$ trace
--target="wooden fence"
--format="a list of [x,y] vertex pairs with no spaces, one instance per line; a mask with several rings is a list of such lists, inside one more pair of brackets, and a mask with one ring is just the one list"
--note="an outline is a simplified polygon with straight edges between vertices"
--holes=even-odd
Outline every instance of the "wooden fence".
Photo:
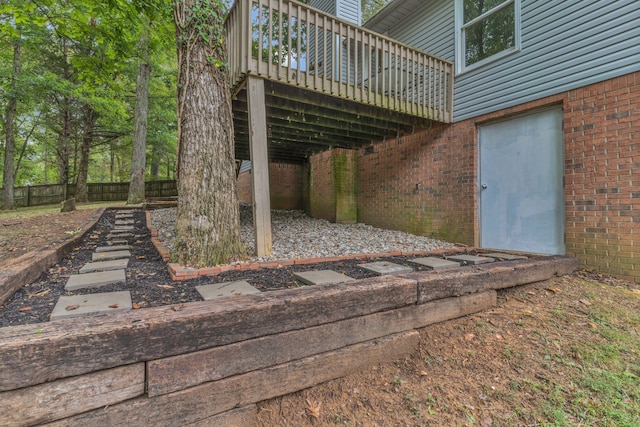
[[[15,207],[22,207],[35,206],[59,203],[64,200],[64,184],[53,184],[51,185],[44,185],[17,187],[14,190]],[[88,199],[91,202],[106,201],[117,201],[126,200],[128,196],[129,186],[129,182],[122,182],[118,183],[88,183]],[[145,182],[145,195],[147,198],[152,197],[168,197],[177,196],[177,185],[175,180],[163,180],[159,181],[151,181]],[[67,184],[67,198],[74,197],[76,192],[76,184]]]

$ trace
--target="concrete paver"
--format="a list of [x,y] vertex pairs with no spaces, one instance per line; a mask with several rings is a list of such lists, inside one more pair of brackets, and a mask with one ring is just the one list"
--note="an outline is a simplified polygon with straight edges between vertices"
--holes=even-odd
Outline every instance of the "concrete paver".
[[50,320],[55,320],[65,318],[77,317],[101,313],[128,310],[132,308],[131,296],[129,291],[121,291],[117,292],[99,293],[93,294],[69,296],[61,296],[56,304],[50,317]]
[[328,284],[333,283],[348,282],[356,280],[343,274],[330,270],[318,270],[314,271],[297,272],[293,274],[295,278],[307,284],[311,285]]
[[107,260],[111,260],[131,257],[131,252],[127,250],[123,250],[119,251],[107,252],[92,253],[92,261]]
[[434,270],[439,270],[460,267],[460,263],[458,262],[447,260],[441,258],[435,257],[424,257],[420,258],[411,259],[410,261],[418,264],[426,266]]
[[110,284],[117,283],[126,282],[125,270],[121,269],[117,270],[111,270],[74,275],[70,276],[65,286],[65,289],[70,291],[78,289],[89,288],[95,288]]
[[116,226],[123,226],[132,225],[134,224],[134,220],[127,220],[121,219],[123,220],[116,220],[114,224]]
[[364,269],[375,273],[379,275],[390,275],[408,273],[415,271],[410,267],[390,262],[382,261],[378,261],[364,264],[358,264],[358,266]]
[[133,238],[134,236],[133,234],[127,231],[123,232],[112,232],[106,236],[109,239],[116,239],[129,238]]
[[494,262],[495,260],[494,258],[477,256],[471,255],[453,255],[448,257],[449,260],[460,261],[472,265]]
[[123,231],[132,231],[136,228],[134,226],[130,225],[118,225],[120,226],[115,226],[112,228],[112,232]]
[[524,256],[510,254],[502,253],[488,253],[486,254],[482,254],[483,256],[501,259],[508,260],[513,260],[528,259],[528,257]]
[[106,242],[107,244],[107,245],[111,246],[128,245],[128,241],[126,240],[111,240]]
[[246,281],[236,281],[234,282],[225,282],[208,285],[196,286],[196,290],[200,293],[204,300],[211,300],[225,297],[245,295],[261,292]]
[[121,251],[128,250],[130,249],[129,245],[125,243],[126,244],[113,245],[98,247],[96,247],[95,252],[99,253],[106,252]]
[[129,258],[125,258],[123,259],[119,259],[107,261],[92,262],[86,263],[81,269],[80,267],[79,273],[82,274],[99,271],[106,271],[113,270],[124,269],[128,266]]

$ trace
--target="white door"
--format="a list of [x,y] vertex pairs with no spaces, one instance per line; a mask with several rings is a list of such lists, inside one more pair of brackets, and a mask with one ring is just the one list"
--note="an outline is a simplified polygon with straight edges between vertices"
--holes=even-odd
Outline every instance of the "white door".
[[545,254],[565,254],[564,240],[563,137],[562,121],[563,113],[560,108],[554,108],[480,126],[479,140],[480,148],[480,189],[480,244],[484,248],[511,250]]

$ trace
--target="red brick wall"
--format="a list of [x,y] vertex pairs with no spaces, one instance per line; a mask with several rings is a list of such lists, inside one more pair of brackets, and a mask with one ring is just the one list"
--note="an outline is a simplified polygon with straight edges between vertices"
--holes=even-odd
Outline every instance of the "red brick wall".
[[334,222],[336,219],[336,211],[335,188],[333,169],[333,155],[331,150],[315,155],[310,158],[309,202],[309,215],[315,218],[319,218]]
[[[303,171],[303,165],[277,163],[271,163],[269,166],[269,181],[271,209],[304,209]],[[250,203],[252,202],[251,177],[251,171],[240,173],[238,177],[237,189],[240,200]]]
[[[360,152],[358,163],[357,201],[358,221],[379,227],[406,231],[477,246],[478,239],[477,186],[478,124],[552,105],[562,105],[564,109],[566,252],[578,256],[583,266],[640,282],[640,71],[631,74],[450,125],[434,123],[431,128],[408,135],[376,143]],[[311,176],[312,195],[326,201],[330,212],[334,212],[329,152],[312,157]],[[311,211],[312,216],[336,220],[317,207]]]
[[567,250],[577,255],[583,265],[606,273],[633,278],[640,283],[640,71],[631,74],[568,92],[565,99],[565,176],[566,182]]
[[358,221],[378,227],[407,231],[415,234],[431,236],[455,242],[473,244],[475,231],[474,216],[476,201],[475,181],[477,170],[475,148],[475,126],[469,121],[452,126],[434,123],[432,128],[410,135],[375,144],[368,149],[363,149],[358,160]]

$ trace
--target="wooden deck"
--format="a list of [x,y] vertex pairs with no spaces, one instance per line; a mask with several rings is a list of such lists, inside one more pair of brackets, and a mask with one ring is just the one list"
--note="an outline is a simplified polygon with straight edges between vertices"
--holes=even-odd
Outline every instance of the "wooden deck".
[[266,116],[269,161],[302,163],[311,154],[335,147],[354,148],[368,145],[372,142],[427,126],[432,121],[450,123],[452,118],[453,68],[451,63],[352,24],[293,0],[236,0],[226,22],[230,74],[234,95],[233,107],[236,138],[236,158],[249,159],[250,122],[247,83],[249,75],[264,80],[264,99],[254,112]]

